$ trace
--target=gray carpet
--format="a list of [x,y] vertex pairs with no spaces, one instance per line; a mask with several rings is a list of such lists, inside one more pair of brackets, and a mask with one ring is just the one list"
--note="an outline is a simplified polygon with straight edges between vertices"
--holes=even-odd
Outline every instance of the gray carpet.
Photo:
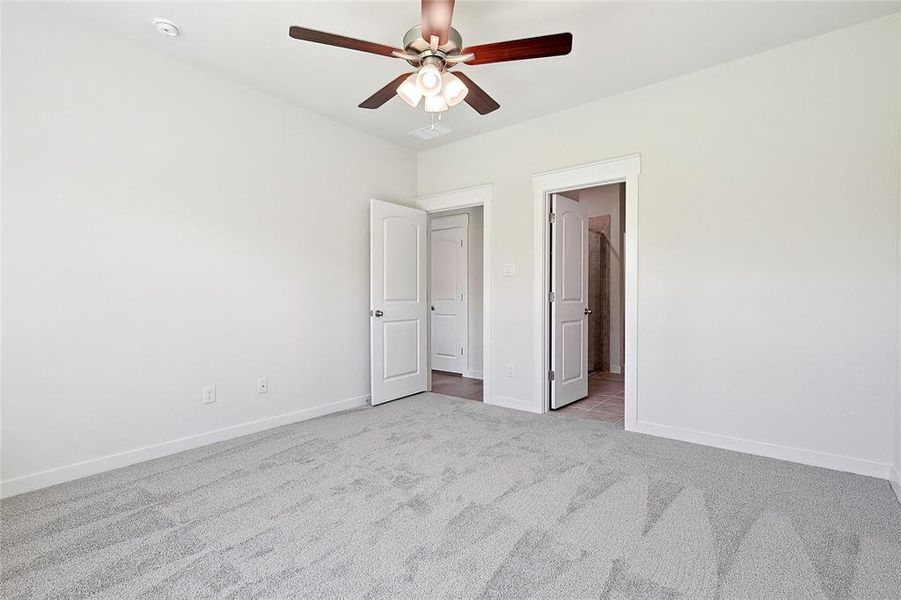
[[275,429],[2,501],[2,591],[8,598],[243,598],[336,597],[574,598],[901,598],[901,508],[884,481],[623,432],[614,425],[556,414],[536,416],[427,393],[375,408],[361,409]]

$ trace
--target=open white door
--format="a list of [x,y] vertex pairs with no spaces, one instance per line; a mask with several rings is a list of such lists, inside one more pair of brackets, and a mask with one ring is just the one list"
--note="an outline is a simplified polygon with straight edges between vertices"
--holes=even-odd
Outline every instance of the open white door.
[[587,358],[588,340],[588,271],[587,267],[588,245],[588,222],[586,205],[556,194],[552,198],[552,219],[551,231],[553,246],[551,288],[551,363],[553,367],[553,379],[551,383],[551,408],[556,409],[587,396],[588,390]]
[[433,217],[430,222],[431,340],[431,369],[463,374],[467,367],[466,353],[468,330],[468,271],[466,242],[468,231],[468,214],[442,217]]
[[371,369],[371,403],[375,405],[423,391],[427,389],[427,320],[428,316],[427,291],[427,212],[373,199],[371,203],[370,234],[371,280],[370,291]]

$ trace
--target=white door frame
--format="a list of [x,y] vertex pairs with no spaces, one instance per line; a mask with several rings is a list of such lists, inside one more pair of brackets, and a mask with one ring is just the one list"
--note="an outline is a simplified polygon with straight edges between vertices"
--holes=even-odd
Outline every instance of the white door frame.
[[548,299],[550,266],[549,261],[549,218],[551,194],[615,183],[625,183],[625,237],[624,241],[625,319],[625,430],[635,430],[637,422],[638,392],[637,362],[638,248],[638,179],[640,172],[640,155],[636,154],[619,158],[536,174],[532,179],[533,196],[534,309],[534,360],[535,369],[533,412],[544,413],[549,410],[549,309]]
[[[417,198],[414,206],[430,213],[481,206],[483,207],[483,355],[483,403],[494,404],[491,389],[490,347],[491,327],[490,291],[491,261],[491,208],[493,197],[493,184],[485,185],[439,193]],[[431,352],[429,352],[428,377],[428,389],[431,390]],[[431,319],[429,319],[428,343],[431,344]]]

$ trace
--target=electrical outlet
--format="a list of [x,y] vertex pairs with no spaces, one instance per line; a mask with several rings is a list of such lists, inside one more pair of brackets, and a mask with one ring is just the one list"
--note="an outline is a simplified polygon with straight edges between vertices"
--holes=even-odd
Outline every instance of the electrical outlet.
[[202,403],[206,404],[215,403],[216,401],[216,385],[208,385],[203,387],[202,398]]
[[263,394],[268,392],[268,377],[263,377],[258,379],[257,384],[257,394]]
[[509,377],[514,377],[514,366],[511,362],[506,365],[506,376]]

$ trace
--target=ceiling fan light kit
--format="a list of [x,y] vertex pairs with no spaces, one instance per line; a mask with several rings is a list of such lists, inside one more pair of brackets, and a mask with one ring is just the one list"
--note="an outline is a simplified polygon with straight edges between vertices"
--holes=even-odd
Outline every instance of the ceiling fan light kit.
[[442,74],[441,93],[448,106],[453,107],[463,101],[468,93],[468,89],[459,78],[447,71]]
[[429,113],[440,113],[464,101],[480,114],[484,115],[498,109],[500,105],[466,75],[449,73],[459,63],[474,65],[566,55],[572,50],[572,33],[563,33],[468,47],[464,47],[461,34],[451,26],[455,0],[421,0],[421,24],[409,29],[403,39],[403,49],[296,26],[289,27],[289,35],[295,39],[361,51],[404,60],[417,69],[413,74],[401,74],[358,106],[362,108],[377,109],[397,94],[407,105],[416,108],[424,97],[424,110]]
[[438,95],[441,91],[441,81],[442,77],[441,70],[433,63],[428,63],[418,69],[416,77],[416,84],[423,96],[429,97]]
[[396,90],[397,95],[406,103],[413,108],[417,107],[423,95],[416,83],[417,74],[413,73],[404,80]]
[[439,113],[448,110],[448,104],[441,95],[436,95],[434,96],[430,96],[425,98],[424,108],[427,113]]

